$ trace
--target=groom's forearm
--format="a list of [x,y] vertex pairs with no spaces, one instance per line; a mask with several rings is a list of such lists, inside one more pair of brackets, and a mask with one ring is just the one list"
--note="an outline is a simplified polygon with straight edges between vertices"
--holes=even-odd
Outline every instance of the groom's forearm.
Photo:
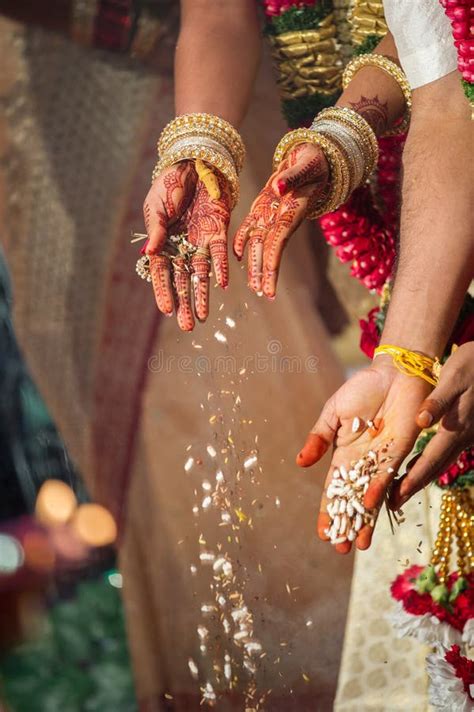
[[455,72],[414,92],[412,120],[403,158],[404,168],[399,257],[392,297],[381,341],[421,351],[433,356],[442,354],[460,310],[465,294],[474,275],[474,182],[473,157],[474,125],[470,119],[469,106],[462,93],[458,73]]
[[175,72],[176,113],[205,112],[218,115],[236,126],[242,121],[248,105],[260,57],[261,35],[255,0],[181,0],[181,29],[176,51]]
[[[362,115],[371,126],[377,136],[382,136],[404,113],[406,108],[404,95],[397,82],[388,73],[376,66],[367,66],[360,69],[353,78],[338,100],[337,106],[349,108]],[[398,55],[393,37],[389,31],[377,46],[374,52],[379,55],[383,55],[398,63]]]

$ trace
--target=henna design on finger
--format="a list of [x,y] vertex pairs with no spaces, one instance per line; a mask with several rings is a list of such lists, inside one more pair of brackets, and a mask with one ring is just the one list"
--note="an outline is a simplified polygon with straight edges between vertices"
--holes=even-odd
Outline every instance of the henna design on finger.
[[175,222],[181,218],[193,200],[197,178],[194,169],[190,164],[184,162],[178,164],[163,176],[163,185],[165,189],[165,194],[163,203],[166,215],[170,223]]
[[305,203],[303,200],[296,198],[294,194],[288,193],[281,203],[275,224],[267,237],[264,248],[263,261],[263,291],[266,296],[270,298],[274,298],[276,290],[276,286],[281,259],[284,248],[288,240],[303,220],[305,215]]
[[194,327],[194,318],[192,309],[190,289],[190,276],[185,258],[181,257],[176,257],[173,261],[173,281],[177,302],[177,319],[179,327],[184,331],[191,331]]
[[163,255],[149,255],[150,265],[150,271],[156,302],[159,310],[166,315],[171,315],[173,311],[173,297],[170,272],[171,267],[169,258]]
[[305,185],[309,183],[315,184],[316,187],[327,182],[327,165],[324,158],[320,155],[314,157],[304,165],[295,173],[286,178],[286,188],[289,189]]
[[245,247],[249,238],[251,228],[254,224],[254,219],[252,213],[249,213],[244,220],[238,229],[235,235],[233,243],[233,249],[234,253],[240,262],[242,258]]
[[209,289],[210,267],[209,260],[205,255],[195,254],[192,259],[192,275],[191,279],[193,286],[195,311],[197,317],[200,321],[204,321],[207,317],[209,312]]
[[228,287],[229,277],[229,270],[227,252],[227,241],[224,235],[221,237],[214,237],[210,239],[209,246],[210,252],[214,268],[216,280],[219,285],[224,288]]
[[249,240],[248,259],[248,284],[251,289],[258,293],[261,291],[262,283],[262,261],[263,257],[264,229],[262,228],[252,228],[251,235]]
[[151,208],[150,204],[149,204],[148,200],[146,200],[143,211],[144,215],[144,221],[147,234],[149,233],[150,222]]

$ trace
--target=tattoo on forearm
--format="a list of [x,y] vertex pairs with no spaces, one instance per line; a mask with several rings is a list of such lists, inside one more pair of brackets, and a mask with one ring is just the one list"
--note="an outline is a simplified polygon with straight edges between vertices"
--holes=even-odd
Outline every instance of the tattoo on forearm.
[[351,108],[362,116],[371,126],[374,131],[378,136],[382,134],[386,131],[388,124],[388,102],[383,103],[379,100],[378,95],[369,98],[362,95],[358,101],[354,102],[349,102]]

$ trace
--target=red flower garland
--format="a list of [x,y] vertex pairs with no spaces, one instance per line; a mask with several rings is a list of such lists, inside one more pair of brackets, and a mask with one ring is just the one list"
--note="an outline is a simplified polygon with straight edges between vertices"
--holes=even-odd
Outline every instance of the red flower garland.
[[448,487],[453,485],[459,477],[469,472],[474,471],[474,446],[461,453],[455,463],[454,463],[436,480],[441,487]]
[[456,677],[460,678],[463,683],[465,691],[471,699],[474,699],[469,687],[474,685],[474,660],[471,660],[460,654],[460,645],[453,645],[450,650],[447,651],[444,657],[447,662],[454,668]]
[[375,307],[368,312],[367,319],[359,319],[359,325],[361,330],[360,345],[360,350],[371,359],[373,358],[375,349],[379,344],[380,339],[380,335],[376,319],[380,311],[379,307]]
[[337,257],[343,262],[352,261],[351,274],[369,289],[375,289],[380,292],[387,279],[391,276],[395,259],[396,239],[398,228],[398,187],[404,136],[382,138],[379,142],[380,152],[378,167],[377,194],[378,208],[370,187],[366,186],[354,191],[347,203],[334,212],[321,218],[320,223],[326,241],[335,248]]
[[451,22],[454,39],[454,43],[458,52],[458,68],[464,80],[471,84],[474,83],[474,36],[473,32],[474,20],[474,6],[471,0],[440,0],[446,14]]
[[[447,623],[457,630],[462,632],[467,621],[474,617],[474,573],[469,574],[465,577],[467,582],[467,588],[456,596],[455,600],[446,605],[442,605],[434,601],[430,593],[420,593],[416,588],[416,581],[424,569],[420,566],[415,565],[408,568],[391,583],[391,594],[394,599],[401,602],[405,611],[416,616],[421,616],[427,613],[436,617],[439,621]],[[454,572],[449,577],[446,584],[449,593],[451,593],[454,585],[459,577],[458,572]]]
[[268,16],[277,16],[290,9],[294,7],[301,7],[310,6],[315,4],[315,0],[295,0],[291,1],[285,0],[265,0],[264,3],[265,7],[265,11]]

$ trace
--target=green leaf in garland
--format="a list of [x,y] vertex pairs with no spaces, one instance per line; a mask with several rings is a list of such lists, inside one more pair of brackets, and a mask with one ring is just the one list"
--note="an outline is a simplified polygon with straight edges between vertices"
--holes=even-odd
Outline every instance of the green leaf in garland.
[[366,38],[362,43],[354,48],[353,54],[356,56],[365,54],[373,52],[377,45],[378,45],[382,38],[375,34],[369,34]]
[[266,25],[265,34],[270,35],[277,35],[293,31],[302,31],[306,30],[317,29],[322,20],[333,10],[333,5],[332,0],[321,0],[313,6],[307,7],[301,7],[295,6],[280,14],[269,19]]
[[430,591],[433,601],[441,605],[445,605],[448,603],[449,595],[448,587],[444,584],[438,584]]
[[471,83],[466,81],[467,80],[462,80],[462,83],[465,95],[470,103],[474,105],[474,84]]
[[449,602],[452,603],[454,602],[460,593],[467,589],[468,583],[466,579],[460,576],[455,582],[452,587],[451,592],[449,596]]
[[317,113],[324,108],[334,105],[340,95],[339,91],[329,95],[324,95],[318,93],[295,99],[290,99],[282,101],[282,107],[283,113],[288,124],[291,129],[310,124]]
[[438,579],[435,571],[433,566],[429,565],[422,571],[416,580],[415,583],[416,590],[421,594],[431,592],[435,588],[438,583]]
[[414,447],[415,453],[419,453],[423,451],[429,442],[435,434],[435,430],[430,430],[426,431],[423,431],[421,435],[418,438],[416,442]]

